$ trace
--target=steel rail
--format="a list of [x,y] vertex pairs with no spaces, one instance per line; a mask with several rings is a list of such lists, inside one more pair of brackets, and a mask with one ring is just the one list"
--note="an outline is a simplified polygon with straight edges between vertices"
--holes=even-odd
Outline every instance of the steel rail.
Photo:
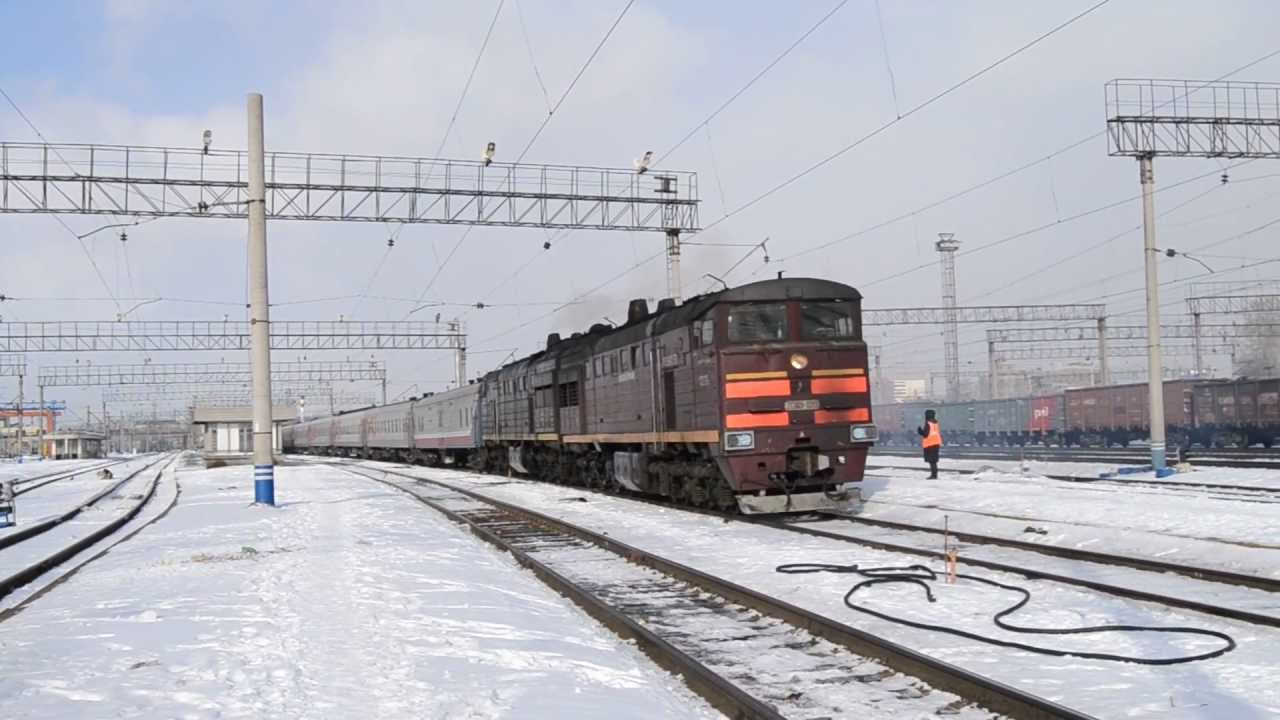
[[[69,580],[87,565],[103,557],[120,544],[131,539],[166,516],[176,507],[181,495],[181,485],[175,474],[175,495],[160,513],[103,548],[67,572],[15,605],[0,612],[0,622],[6,621],[63,583]],[[160,476],[163,472],[163,467],[150,486],[147,499],[133,511],[134,518],[147,503],[158,488]],[[119,526],[123,527],[133,517],[131,517]]]
[[75,517],[84,510],[92,506],[104,498],[112,494],[154,465],[163,458],[157,458],[113,484],[93,495],[86,501],[78,503],[70,509],[60,514],[39,522],[23,526],[13,532],[0,536],[0,549],[10,547],[44,533]]
[[[899,672],[922,679],[934,686],[1013,718],[1060,718],[1083,719],[1091,716],[1034,695],[872,634],[737,584],[619,541],[604,534],[585,529],[551,516],[443,482],[424,478],[391,469],[362,466],[366,470],[400,476],[420,483],[439,487],[569,534],[629,560],[700,588],[705,591],[802,629],[863,656],[872,658]],[[395,483],[378,480],[396,488]]]
[[22,479],[15,482],[15,487],[20,487],[15,492],[15,497],[22,495],[53,483],[72,478],[85,473],[90,473],[129,462],[126,458],[95,465],[70,472],[63,471]]
[[[157,471],[142,498],[131,508],[105,525],[8,577],[0,580],[0,600],[19,588],[35,580],[48,571],[73,557],[113,534],[130,521],[148,504],[154,495],[166,466]],[[113,491],[143,472],[159,463],[158,459],[111,488]],[[72,515],[80,511],[78,507]],[[102,492],[97,499],[106,494]]]

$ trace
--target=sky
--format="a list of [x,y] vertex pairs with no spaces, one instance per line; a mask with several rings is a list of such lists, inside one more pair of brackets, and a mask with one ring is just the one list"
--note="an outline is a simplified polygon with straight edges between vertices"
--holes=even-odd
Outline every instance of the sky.
[[[1277,50],[1280,5],[1268,1],[1112,0],[925,107],[911,110],[1095,5],[1097,0],[1033,3],[999,0],[802,0],[796,3],[635,1],[569,93],[565,91],[626,3],[611,1],[360,2],[179,3],[150,0],[11,2],[0,3],[0,26],[7,28],[1,87],[49,141],[193,147],[207,128],[219,148],[244,148],[246,93],[264,94],[268,150],[431,157],[436,154],[492,19],[498,17],[441,155],[473,161],[489,141],[511,162],[564,94],[525,161],[626,168],[647,149],[662,157],[661,168],[698,172],[703,232],[687,237],[683,272],[686,295],[713,287],[703,273],[724,274],[735,284],[776,274],[830,278],[862,289],[867,307],[934,306],[940,302],[936,233],[951,231],[962,244],[956,275],[961,304],[1106,302],[1114,324],[1140,323],[1143,274],[1136,162],[1106,154],[1105,128],[1104,84],[1115,77],[1219,78]],[[537,229],[474,228],[439,225],[410,225],[387,247],[395,228],[379,224],[278,221],[268,231],[273,320],[402,320],[425,289],[444,319],[461,318],[469,336],[471,374],[538,349],[549,331],[568,333],[625,313],[627,299],[665,294],[662,260],[640,262],[663,249],[662,234],[588,231],[552,237]],[[125,245],[109,230],[79,242],[50,215],[0,216],[0,295],[0,315],[7,321],[115,319],[117,309],[162,296],[127,315],[135,320],[243,318],[246,226],[239,220],[167,219],[130,229]],[[1264,160],[1230,168],[1224,160],[1159,159],[1155,167],[1158,246],[1201,252],[1216,281],[1266,282],[1277,276],[1275,266],[1230,269],[1280,256],[1270,228],[1242,235],[1272,220],[1280,182]],[[940,327],[869,328],[886,370],[919,377],[943,368]],[[443,389],[452,378],[453,358],[438,350],[388,353],[389,396]],[[142,362],[142,354],[32,355],[31,365]],[[11,106],[0,104],[0,141],[31,142],[39,138]],[[982,328],[964,327],[960,357],[966,370],[987,367]],[[752,200],[887,123],[882,132],[758,202]],[[1161,261],[1162,280],[1190,280],[1206,270],[1182,257]],[[710,115],[837,6],[828,20],[707,123]],[[1234,80],[1280,80],[1279,54],[1230,77]],[[204,362],[245,358],[153,352],[152,362]],[[1166,313],[1180,314],[1188,282],[1164,286]],[[107,224],[108,218],[64,216],[76,234]],[[70,389],[58,393],[77,408],[97,397],[97,391]],[[945,203],[939,200],[1007,173],[1004,178]],[[770,261],[740,245],[766,240]],[[0,378],[0,395],[17,394],[13,378]],[[1229,357],[1214,357],[1216,368],[1229,373]]]

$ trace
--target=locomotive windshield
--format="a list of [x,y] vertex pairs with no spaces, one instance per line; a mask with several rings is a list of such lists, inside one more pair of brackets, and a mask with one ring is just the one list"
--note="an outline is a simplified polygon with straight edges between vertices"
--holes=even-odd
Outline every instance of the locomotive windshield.
[[816,302],[800,303],[801,329],[801,340],[813,340],[847,338],[859,338],[859,329],[857,321],[857,307],[854,303],[834,301],[830,302]]
[[786,305],[782,303],[731,305],[728,315],[728,342],[777,342],[784,341],[788,338]]

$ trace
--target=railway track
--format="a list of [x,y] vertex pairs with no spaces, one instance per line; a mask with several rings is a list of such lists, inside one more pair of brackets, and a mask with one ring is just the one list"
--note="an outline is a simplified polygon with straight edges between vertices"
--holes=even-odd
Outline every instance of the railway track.
[[[84,509],[113,494],[143,474],[160,465],[137,499],[121,513],[99,527],[67,543],[56,550],[39,558],[5,578],[0,579],[0,600],[45,575],[50,571],[115,534],[135,518],[154,499],[162,474],[177,457],[169,457],[166,463],[163,456],[150,461],[144,466],[70,511],[43,522],[28,526],[0,538],[0,549],[9,548],[43,534],[69,521]],[[0,614],[0,621],[5,620],[22,607],[71,574],[67,573],[34,595]],[[136,534],[136,530],[111,545],[117,544]],[[86,563],[104,554],[109,547],[88,559]]]
[[[1280,614],[1266,609],[1280,606],[1280,581],[1260,576],[1131,556],[1053,546],[973,533],[951,533],[952,537],[970,545],[1003,548],[1092,565],[1078,574],[1048,570],[1032,556],[1019,563],[977,557],[969,553],[962,554],[966,565],[1079,587],[1111,595],[1268,627],[1280,627]],[[719,517],[731,522],[745,522],[886,551],[945,561],[945,556],[936,540],[928,545],[902,537],[889,539],[809,526],[815,519],[880,528],[905,534],[920,533],[935,537],[942,535],[940,528],[830,514],[784,519],[735,515],[678,505],[663,500],[628,494],[627,498],[674,509]],[[1197,598],[1219,596],[1222,586],[1244,588],[1265,593],[1234,604],[1215,604]],[[1156,581],[1171,574],[1195,584],[1184,596],[1147,589]],[[1102,579],[1105,575],[1098,566],[1124,568],[1151,574],[1129,578],[1129,582]],[[429,482],[455,489],[452,485],[430,481],[408,473],[384,468],[366,468],[422,482]],[[600,493],[594,490],[575,487],[576,491]]]
[[52,484],[88,473],[99,471],[103,469],[117,466],[130,461],[125,459],[117,459],[70,471],[62,471],[20,479],[14,482],[16,497]]
[[[1116,478],[1097,478],[1073,475],[1051,474],[1039,474],[1036,476],[1067,483],[1107,486],[1170,489],[1176,492],[1185,492],[1189,490],[1203,490],[1220,493],[1219,499],[1253,502],[1271,502],[1280,503],[1280,488],[1270,488],[1245,485],[1173,481],[1143,478],[1120,479]],[[928,471],[924,468],[887,465],[875,465],[869,464],[865,466],[867,470],[887,470],[924,473]],[[975,469],[961,469],[940,467],[938,471],[967,475],[976,475],[982,471]]]
[[[949,446],[945,451],[950,457],[970,459],[1013,460],[1033,460],[1053,462],[1069,462],[1150,464],[1150,456],[1146,451],[1129,448],[1121,449],[1029,447],[961,447]],[[1193,466],[1202,467],[1225,467],[1247,469],[1280,469],[1280,450],[1237,448],[1233,449],[1200,449],[1190,451],[1184,460]],[[877,447],[870,456],[918,457],[918,449],[891,447]],[[1176,455],[1170,455],[1170,464],[1177,461]]]
[[389,469],[340,462],[335,464],[352,474],[389,485],[471,529],[478,536],[511,553],[522,565],[619,634],[632,639],[661,666],[684,677],[691,688],[733,718],[901,717],[940,714],[987,718],[992,711],[1016,718],[1083,718],[1089,716],[796,606],[547,515],[448,484]]

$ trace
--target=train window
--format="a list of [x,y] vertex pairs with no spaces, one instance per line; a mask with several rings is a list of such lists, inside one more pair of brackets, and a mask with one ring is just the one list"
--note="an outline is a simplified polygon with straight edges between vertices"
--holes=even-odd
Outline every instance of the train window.
[[858,338],[857,305],[849,302],[829,301],[827,302],[809,302],[800,304],[801,326],[801,339],[814,340],[840,338]]
[[617,355],[610,355],[609,358],[610,374],[615,375],[618,373]]
[[625,348],[619,351],[620,362],[621,370],[624,372],[630,369],[629,357]]
[[648,367],[650,363],[649,362],[649,345],[641,343],[641,355],[643,366]]
[[694,347],[709,346],[713,344],[714,340],[714,322],[710,319],[695,321],[693,327],[693,343]]
[[638,361],[638,353],[639,347],[633,345],[630,349],[630,367],[634,369],[638,366],[637,359]]
[[728,341],[733,342],[774,342],[787,340],[786,305],[781,303],[772,304],[758,303],[731,306],[728,316]]

